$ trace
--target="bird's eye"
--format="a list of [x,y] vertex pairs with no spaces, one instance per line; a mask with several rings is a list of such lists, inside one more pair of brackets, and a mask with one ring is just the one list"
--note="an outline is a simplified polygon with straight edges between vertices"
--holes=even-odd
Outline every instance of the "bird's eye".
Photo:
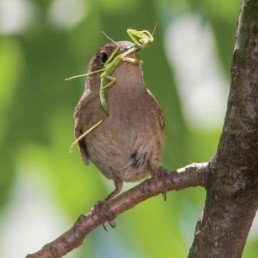
[[100,53],[100,59],[104,64],[106,62],[108,58],[108,54],[104,52]]

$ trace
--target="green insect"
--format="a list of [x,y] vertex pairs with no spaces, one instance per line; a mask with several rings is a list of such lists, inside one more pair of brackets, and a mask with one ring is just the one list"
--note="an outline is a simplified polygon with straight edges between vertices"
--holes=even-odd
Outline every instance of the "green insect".
[[[141,63],[142,61],[138,59],[127,57],[131,54],[139,51],[149,46],[150,43],[154,41],[153,34],[146,30],[139,31],[132,29],[127,29],[127,33],[135,45],[135,46],[124,52],[118,55],[116,55],[119,51],[119,46],[114,50],[105,63],[103,69],[89,73],[75,76],[65,79],[68,80],[91,74],[100,73],[100,88],[98,93],[100,100],[101,106],[105,114],[105,116],[93,126],[81,135],[75,140],[71,146],[71,150],[75,145],[76,144],[93,130],[101,124],[109,114],[108,99],[108,89],[112,87],[116,83],[116,78],[111,76],[121,61],[133,63]],[[97,96],[93,96],[94,99]]]
[[138,31],[133,29],[129,29],[128,28],[127,33],[132,40],[135,45],[134,47],[118,55],[113,59],[113,58],[119,50],[119,47],[116,48],[110,56],[106,62],[103,69],[103,72],[100,74],[101,82],[99,93],[99,94],[101,105],[105,113],[108,115],[108,111],[107,94],[108,88],[112,87],[115,84],[116,80],[112,75],[114,71],[117,67],[120,62],[124,61],[132,63],[141,63],[141,60],[136,59],[127,57],[129,55],[136,52],[149,46],[150,43],[154,41],[153,34],[146,30],[140,31]]

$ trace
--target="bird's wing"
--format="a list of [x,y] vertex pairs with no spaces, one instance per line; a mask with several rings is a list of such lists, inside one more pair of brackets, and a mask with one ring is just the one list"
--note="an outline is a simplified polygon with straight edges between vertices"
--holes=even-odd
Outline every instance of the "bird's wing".
[[158,118],[161,129],[164,130],[165,126],[163,115],[160,107],[156,99],[149,89],[147,88],[146,87],[147,94],[156,102],[155,109],[156,107],[156,111],[158,114]]
[[[85,109],[87,108],[87,104],[95,97],[95,95],[89,88],[84,91],[84,92],[78,104],[75,109],[74,116],[74,131],[75,139],[78,139],[84,132],[84,126],[86,123],[86,114]],[[78,142],[78,143],[81,155],[82,158],[85,163],[85,164],[89,164],[90,160],[89,154],[88,154],[85,141],[83,139]]]

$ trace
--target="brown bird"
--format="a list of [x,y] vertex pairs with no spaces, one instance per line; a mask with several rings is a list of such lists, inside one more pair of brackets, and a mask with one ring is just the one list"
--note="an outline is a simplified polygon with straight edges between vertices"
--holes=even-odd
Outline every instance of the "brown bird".
[[[113,86],[107,91],[109,112],[104,122],[97,127],[82,139],[78,143],[83,161],[88,164],[91,160],[107,178],[113,180],[116,189],[104,199],[109,200],[121,191],[124,182],[128,182],[137,181],[149,175],[156,176],[160,173],[160,160],[162,153],[164,142],[164,123],[161,110],[157,102],[151,93],[145,86],[142,69],[140,63],[133,63],[125,60],[120,62],[112,75],[116,80]],[[100,73],[93,73],[88,76],[83,94],[75,110],[74,116],[75,122],[75,138],[77,139],[86,131],[93,126],[106,115],[101,106],[98,93],[100,88]],[[94,55],[89,64],[88,69],[88,74],[103,68],[105,63],[114,50],[119,46],[119,50],[116,55],[120,54],[135,46],[132,42],[126,41],[122,41],[115,43],[110,43],[105,45]],[[132,53],[128,57],[139,60],[139,53]]]

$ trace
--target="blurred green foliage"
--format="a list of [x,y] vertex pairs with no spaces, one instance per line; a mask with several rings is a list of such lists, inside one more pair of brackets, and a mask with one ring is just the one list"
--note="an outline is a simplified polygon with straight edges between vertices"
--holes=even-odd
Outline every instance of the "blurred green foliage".
[[[210,24],[216,40],[216,50],[221,64],[227,77],[230,78],[230,65],[232,56],[237,19],[240,2],[231,0],[226,1],[160,0],[132,0],[128,1],[114,0],[87,0],[81,2],[85,14],[80,21],[71,27],[60,26],[49,19],[49,11],[55,1],[30,1],[37,13],[26,28],[14,33],[3,33],[0,37],[0,167],[0,206],[12,201],[9,194],[16,177],[29,167],[36,167],[35,173],[41,173],[56,196],[65,213],[69,215],[72,223],[80,214],[88,211],[93,204],[104,197],[111,190],[106,187],[106,179],[102,177],[94,166],[85,167],[81,160],[78,150],[68,154],[69,147],[73,140],[73,111],[83,90],[84,78],[65,83],[64,78],[85,72],[89,59],[107,40],[101,33],[102,29],[115,40],[127,39],[126,29],[131,28],[152,30],[157,22],[158,27],[155,33],[155,42],[150,48],[142,52],[143,66],[146,84],[152,91],[160,103],[166,119],[166,145],[163,161],[165,167],[174,169],[192,162],[208,161],[216,151],[221,128],[198,130],[186,122],[182,114],[182,106],[177,91],[173,69],[169,64],[164,47],[164,34],[169,23],[183,15],[194,15],[200,17],[204,23]],[[82,257],[98,257],[105,252],[105,239],[115,239],[124,252],[120,257],[186,257],[192,242],[195,224],[201,212],[205,198],[204,190],[198,188],[168,193],[168,201],[164,203],[161,196],[152,199],[127,212],[117,219],[117,228],[107,233],[100,228],[89,237],[81,248]],[[253,257],[257,245],[249,243],[244,257]]]

